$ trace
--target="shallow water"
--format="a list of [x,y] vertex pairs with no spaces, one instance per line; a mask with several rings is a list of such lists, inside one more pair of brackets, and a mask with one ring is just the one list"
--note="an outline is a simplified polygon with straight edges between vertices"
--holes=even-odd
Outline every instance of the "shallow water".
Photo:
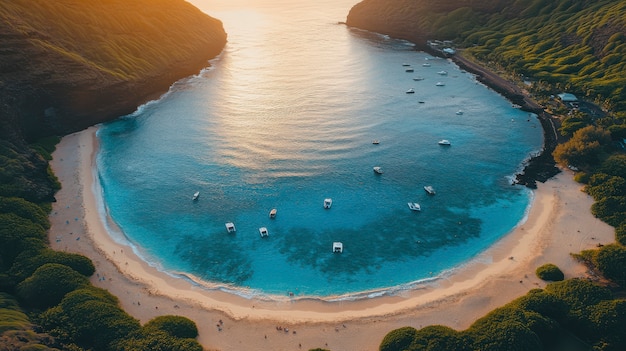
[[[324,0],[312,3],[303,0],[218,2],[200,0],[192,2],[208,13],[222,20],[229,35],[227,48],[210,69],[175,84],[169,93],[158,101],[142,106],[136,113],[101,127],[98,172],[108,212],[140,254],[147,260],[169,272],[178,272],[246,296],[286,295],[327,297],[381,289],[382,293],[407,288],[415,281],[429,279],[470,259],[513,229],[524,217],[533,193],[509,182],[524,160],[541,148],[542,134],[538,121],[487,88],[448,61],[415,51],[409,43],[349,28],[336,22],[344,21],[352,2]],[[344,253],[333,254],[332,242],[343,242]],[[411,212],[406,202],[419,202],[423,211]],[[233,221],[238,232],[228,235],[224,223]],[[438,193],[430,197],[422,188],[431,184]],[[322,203],[327,196],[333,199],[332,209],[324,209]],[[269,237],[260,238],[258,227],[268,227]],[[437,145],[440,139],[450,139],[452,146]],[[279,210],[275,220],[267,215],[272,208]],[[381,166],[384,174],[373,173],[373,166]],[[198,201],[190,200],[195,191],[201,191]],[[405,72],[408,63],[416,72]],[[416,94],[404,93],[412,87]]]

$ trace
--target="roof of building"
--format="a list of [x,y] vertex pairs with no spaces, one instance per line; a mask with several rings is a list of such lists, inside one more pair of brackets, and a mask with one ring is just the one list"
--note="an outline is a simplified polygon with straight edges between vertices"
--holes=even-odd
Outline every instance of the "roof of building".
[[574,95],[570,93],[562,93],[557,96],[564,102],[573,102],[578,101],[578,98]]

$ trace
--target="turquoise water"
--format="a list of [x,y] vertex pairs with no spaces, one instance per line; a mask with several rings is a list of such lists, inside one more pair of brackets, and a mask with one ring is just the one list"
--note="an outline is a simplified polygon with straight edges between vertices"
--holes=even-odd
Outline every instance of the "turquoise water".
[[[211,15],[222,19],[230,40],[223,54],[203,73],[176,83],[167,95],[100,129],[101,148],[96,165],[107,210],[129,243],[148,261],[163,270],[245,296],[314,296],[326,298],[392,293],[437,276],[471,259],[515,227],[524,218],[533,194],[523,187],[511,185],[511,179],[530,155],[542,147],[542,131],[536,119],[511,104],[448,61],[415,51],[410,43],[348,28],[336,22],[344,21],[352,2],[292,0],[218,3],[197,1],[193,3]],[[334,255],[331,244],[342,241],[345,251]],[[419,202],[422,212],[410,212],[406,202]],[[226,233],[225,222],[235,222],[237,233]],[[430,197],[422,188],[431,184],[438,193]],[[258,227],[267,227],[270,237],[260,238]],[[323,199],[333,198],[332,209],[323,209]],[[450,139],[452,146],[437,145],[440,139]],[[380,165],[385,172],[378,176],[371,169]],[[279,210],[275,220],[267,215],[272,208]],[[197,201],[190,200],[195,191],[201,192]],[[407,74],[405,64],[410,64],[415,71]],[[416,94],[404,93],[412,87]]]

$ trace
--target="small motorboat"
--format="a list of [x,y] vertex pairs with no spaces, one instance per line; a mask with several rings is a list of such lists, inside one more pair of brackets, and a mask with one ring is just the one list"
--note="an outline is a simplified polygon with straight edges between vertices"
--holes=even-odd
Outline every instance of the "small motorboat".
[[429,67],[432,65],[429,63],[423,63],[422,66],[425,67]]
[[269,213],[269,218],[273,219],[274,218],[275,218],[277,213],[277,209],[273,208],[275,209],[272,209]]
[[418,203],[414,203],[408,202],[410,203],[407,203],[410,210],[415,211],[421,211],[421,207]]
[[451,144],[452,143],[448,140],[444,139],[442,140],[441,140],[437,143],[440,145],[446,146],[450,146]]
[[264,238],[264,237],[268,237],[269,235],[268,231],[266,227],[261,227],[260,229],[259,227],[259,232],[261,237]]
[[411,65],[407,63],[403,63],[402,66],[407,67],[409,67]]
[[435,195],[435,191],[433,187],[429,185],[428,186],[424,186],[424,190],[429,194],[431,195]]
[[408,68],[404,70],[406,71],[405,72],[411,73],[415,71],[414,70],[413,68]]
[[381,167],[377,166],[375,166],[374,168],[373,166],[373,171],[377,174],[383,174],[383,171]]
[[447,71],[443,70],[438,72],[436,72],[440,75],[447,75],[448,73]]
[[230,222],[224,223],[228,233],[232,233],[236,232],[236,229],[234,223]]
[[194,193],[192,197],[193,202],[194,201],[198,199],[200,194],[200,192],[198,191]]
[[420,81],[425,79],[422,77],[414,77],[413,80],[416,81]]
[[414,94],[415,92],[413,88],[411,88],[407,90],[406,93],[407,94]]
[[436,85],[437,86],[445,86],[445,83],[441,82],[437,82]]
[[463,115],[464,112],[462,110],[458,110],[456,113],[456,115]]
[[373,144],[378,145],[379,144],[379,140],[375,139],[377,140],[373,140],[372,143]]
[[327,198],[324,200],[323,207],[326,209],[330,209],[332,205],[332,200],[331,198]]
[[333,253],[342,253],[343,251],[343,244],[340,242],[333,242]]

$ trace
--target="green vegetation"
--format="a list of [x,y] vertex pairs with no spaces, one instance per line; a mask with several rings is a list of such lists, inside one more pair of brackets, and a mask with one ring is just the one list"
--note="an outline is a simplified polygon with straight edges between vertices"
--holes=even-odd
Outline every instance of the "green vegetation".
[[[563,115],[560,133],[570,139],[555,150],[555,158],[561,165],[579,168],[576,178],[596,201],[592,209],[593,215],[616,227],[616,243],[581,252],[576,257],[586,262],[607,280],[607,287],[587,280],[573,279],[551,283],[544,289],[536,289],[479,319],[466,330],[460,331],[437,325],[418,329],[407,327],[392,331],[381,341],[380,350],[552,350],[560,337],[571,333],[597,351],[620,350],[626,343],[623,327],[626,323],[626,301],[622,299],[626,277],[626,155],[615,144],[626,136],[626,2],[615,0],[586,1],[580,0],[508,0],[428,1],[398,0],[384,2],[387,7],[375,14],[386,23],[397,23],[427,32],[429,38],[452,39],[466,47],[464,52],[510,76],[532,80],[531,93],[554,112]],[[47,166],[56,139],[44,140],[30,147],[12,140],[0,140],[0,334],[0,349],[19,349],[112,350],[202,350],[196,339],[198,330],[193,321],[178,316],[160,316],[142,325],[120,308],[118,299],[107,291],[91,286],[86,278],[94,273],[93,264],[83,256],[52,251],[47,245],[49,203],[59,185]],[[16,25],[12,28],[19,33],[47,33],[51,40],[32,40],[32,44],[102,73],[126,80],[155,73],[164,62],[177,62],[176,54],[185,57],[201,40],[220,41],[224,38],[207,38],[205,29],[198,25],[196,36],[181,37],[169,32],[165,39],[176,49],[166,50],[169,57],[140,37],[164,36],[158,29],[189,20],[170,12],[157,27],[149,21],[160,13],[167,0],[156,0],[143,7],[132,2],[71,2],[17,0],[0,2],[0,19]],[[603,107],[606,116],[571,109],[549,97],[563,91],[572,92]],[[559,268],[546,265],[537,269],[537,275],[549,280],[559,280]],[[132,6],[121,15],[110,16],[111,10],[124,5]],[[32,324],[40,325],[43,333],[33,332]],[[48,16],[62,9],[67,16]],[[76,36],[89,45],[77,45]],[[458,6],[449,11],[451,2]],[[396,21],[399,12],[404,20]]]
[[[224,33],[214,29],[220,22],[207,16],[188,2],[180,1],[173,7],[170,0],[132,1],[75,1],[13,0],[0,2],[0,19],[10,23],[17,33],[46,33],[46,38],[33,39],[31,43],[44,49],[97,71],[128,81],[134,80],[140,77],[162,74],[162,69],[184,61],[191,57],[196,57],[197,47],[216,47],[215,55],[221,51],[221,46],[208,43],[222,43],[225,39]],[[163,32],[170,28],[186,28],[186,31],[171,31]],[[154,38],[159,38],[159,46],[154,45]],[[62,16],[49,16],[61,12]]]
[[536,269],[536,274],[540,279],[548,281],[562,281],[564,278],[564,274],[556,265],[552,264],[544,264]]
[[553,349],[561,337],[569,331],[586,341],[595,345],[593,350],[618,350],[626,341],[626,337],[618,330],[626,321],[626,300],[614,299],[610,291],[606,288],[585,280],[573,279],[549,284],[544,290],[536,289],[479,319],[466,330],[458,331],[442,326],[430,326],[417,330],[411,327],[405,327],[389,332],[380,344],[379,351],[434,351],[457,350],[461,351],[480,350],[502,351],[519,350],[546,350]]

